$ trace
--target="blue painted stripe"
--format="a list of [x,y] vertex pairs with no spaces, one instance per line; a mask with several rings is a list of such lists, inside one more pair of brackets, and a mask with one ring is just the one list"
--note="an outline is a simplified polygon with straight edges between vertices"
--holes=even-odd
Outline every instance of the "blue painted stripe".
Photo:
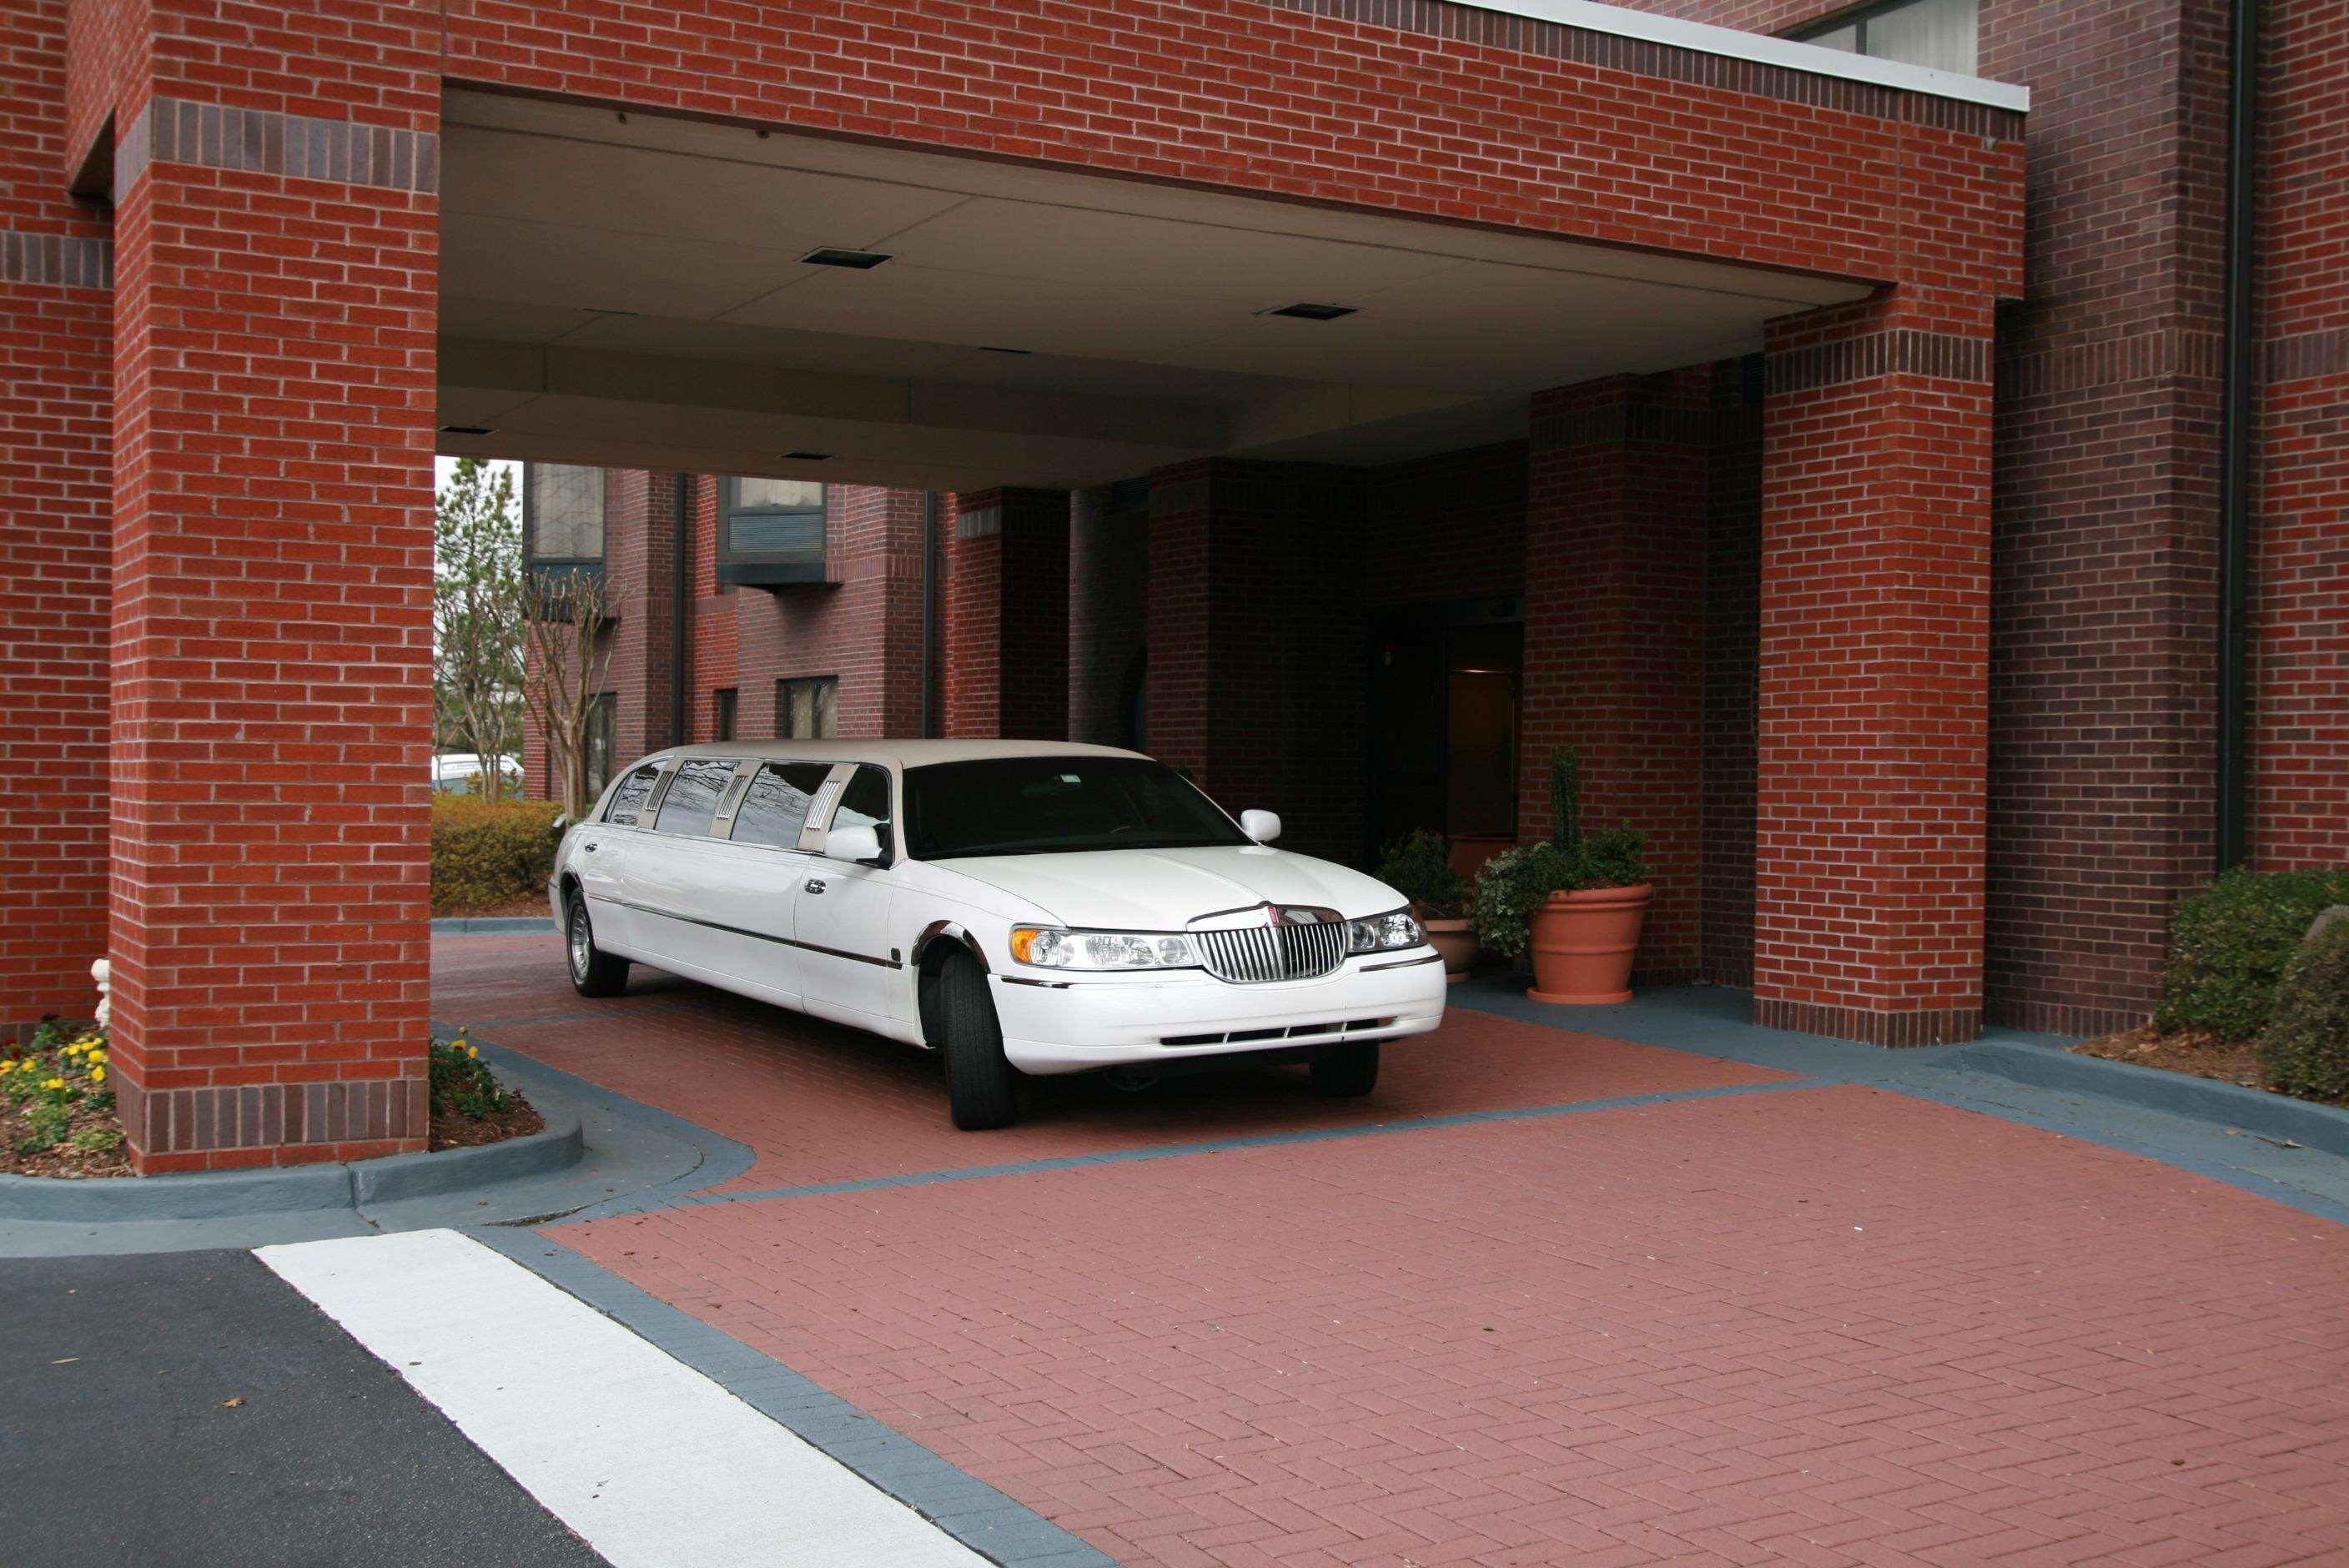
[[1651,1106],[1821,1088],[1816,1080],[1795,1079],[1778,1083],[1715,1087],[1584,1101],[1447,1114],[1402,1120],[1118,1150],[993,1165],[943,1169],[724,1193],[640,1194],[596,1205],[553,1223],[557,1225],[585,1222],[619,1214],[827,1196],[1027,1175],[1117,1164],[1173,1160],[1465,1127],[1585,1115]]

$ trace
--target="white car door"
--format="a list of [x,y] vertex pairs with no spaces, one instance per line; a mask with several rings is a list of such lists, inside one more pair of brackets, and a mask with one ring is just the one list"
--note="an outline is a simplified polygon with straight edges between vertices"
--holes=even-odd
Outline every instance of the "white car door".
[[794,908],[812,858],[800,848],[811,805],[832,771],[831,764],[765,760],[751,766],[730,811],[718,822],[721,840],[714,855],[706,896],[707,917],[715,927],[705,934],[741,981],[744,992],[787,1006],[802,1006],[803,956],[793,941]]
[[[799,951],[808,1012],[864,1027],[909,1024],[902,953],[889,945],[890,913],[900,879],[895,867],[873,867],[812,855],[803,858],[803,875],[795,909],[793,934]],[[851,824],[872,825],[893,859],[891,779],[887,769],[868,764],[856,766],[842,789],[836,779],[829,816],[819,820],[819,829]]]
[[636,947],[654,963],[688,971],[715,969],[706,925],[707,889],[718,873],[722,846],[710,836],[715,818],[732,784],[738,764],[731,758],[688,758],[678,763],[655,806],[653,819],[628,848],[623,880],[623,897],[635,922]]
[[582,824],[577,834],[579,852],[574,863],[590,908],[590,917],[602,945],[636,952],[639,930],[635,912],[627,907],[625,882],[628,851],[639,830],[639,819],[658,783],[661,768],[649,763],[632,771],[613,792],[601,819]]

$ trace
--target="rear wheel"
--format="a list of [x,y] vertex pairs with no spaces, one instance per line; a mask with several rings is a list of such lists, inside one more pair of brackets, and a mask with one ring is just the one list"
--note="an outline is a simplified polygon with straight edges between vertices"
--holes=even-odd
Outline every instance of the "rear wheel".
[[1360,1098],[1369,1095],[1375,1087],[1379,1072],[1380,1048],[1377,1041],[1341,1046],[1316,1058],[1309,1064],[1313,1093],[1329,1098]]
[[952,1122],[959,1129],[972,1131],[1009,1126],[1015,1119],[1015,1072],[1004,1054],[1000,1029],[982,970],[969,958],[958,954],[949,957],[936,976],[936,1015],[941,1029]]
[[570,975],[577,994],[594,999],[619,995],[625,989],[631,965],[629,961],[603,953],[595,944],[593,929],[584,895],[574,888],[566,901],[565,935]]

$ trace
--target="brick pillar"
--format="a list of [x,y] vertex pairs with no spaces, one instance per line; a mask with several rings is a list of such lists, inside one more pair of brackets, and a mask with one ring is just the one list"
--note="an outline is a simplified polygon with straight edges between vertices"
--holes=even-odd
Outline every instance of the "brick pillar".
[[633,758],[679,742],[685,738],[676,733],[676,609],[678,474],[668,470],[609,469],[605,478],[605,592],[616,615],[605,686],[616,695],[615,766],[623,768]]
[[1690,979],[1698,970],[1702,845],[1705,552],[1710,377],[1700,371],[1614,378],[1537,395],[1533,403],[1529,464],[1519,821],[1521,837],[1534,840],[1550,831],[1549,758],[1556,747],[1572,745],[1581,757],[1585,827],[1628,823],[1647,833],[1653,897],[1638,964],[1643,984]]
[[1961,301],[1930,315],[1893,297],[1782,319],[1768,333],[1759,677],[1755,1014],[1758,1022],[1892,1046],[1961,1041],[1978,1033],[1982,1007],[1991,467],[1991,325],[1988,302]]
[[[364,26],[345,12],[282,17],[240,45],[271,70],[188,66],[185,80],[162,79],[191,53],[133,50],[122,69],[155,77],[117,81],[112,919],[114,1059],[133,1157],[148,1171],[367,1157],[424,1147],[428,973],[429,745],[440,29],[436,12],[365,6]],[[185,39],[211,34],[141,10],[140,22]],[[266,108],[278,93],[302,93],[298,114]]]
[[1144,655],[1149,553],[1148,486],[1146,482],[1095,487],[1071,495],[1070,665],[1071,739],[1090,743],[1128,747],[1134,742],[1127,722],[1130,704],[1138,696]]
[[950,544],[942,628],[945,645],[943,727],[947,738],[1067,738],[1069,717],[1070,497],[1065,490],[1000,489],[957,496]]
[[1756,355],[1714,366],[1705,550],[1703,886],[1700,975],[1707,984],[1750,987],[1753,982],[1757,649],[1761,542],[1764,356]]
[[9,804],[0,814],[0,1042],[47,1015],[88,1018],[96,1004],[88,966],[105,954],[108,834],[107,733],[111,244],[106,222],[67,198],[59,175],[57,131],[65,118],[65,9],[62,5],[15,6],[0,29],[9,64],[7,93],[0,96],[0,793]]
[[1151,475],[1148,575],[1145,739],[1151,754],[1183,770],[1229,810],[1268,808],[1284,818],[1282,847],[1350,861],[1361,859],[1363,651],[1361,530],[1368,501],[1359,475],[1316,467],[1213,459],[1176,465]]

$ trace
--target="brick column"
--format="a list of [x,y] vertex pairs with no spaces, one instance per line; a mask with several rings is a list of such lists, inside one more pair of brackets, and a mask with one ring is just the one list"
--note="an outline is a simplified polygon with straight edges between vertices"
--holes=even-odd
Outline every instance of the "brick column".
[[88,1018],[97,1002],[88,966],[105,954],[108,837],[107,717],[111,242],[105,221],[67,197],[57,165],[57,130],[64,119],[65,9],[62,5],[14,6],[0,29],[10,74],[0,105],[0,793],[9,804],[0,814],[0,1042],[47,1015]]
[[946,737],[1066,739],[1069,718],[1070,497],[1065,490],[1001,489],[957,496],[950,543],[942,628],[945,646],[943,725]]
[[[146,1171],[366,1157],[423,1148],[428,985],[428,820],[439,37],[437,13],[365,6],[364,26],[343,12],[281,15],[236,44],[235,108],[219,101],[231,74],[194,44],[168,57],[186,78],[117,82],[112,922],[115,1073],[134,1157]],[[126,70],[163,69],[163,53],[137,52]]]
[[1359,475],[1316,467],[1213,459],[1176,465],[1151,475],[1147,606],[1146,743],[1152,754],[1183,770],[1229,810],[1268,808],[1284,818],[1282,847],[1350,861],[1361,860],[1363,653],[1361,531],[1367,507]]
[[1962,302],[1930,315],[1893,297],[1780,320],[1768,333],[1761,603],[1754,1014],[1760,1022],[1893,1047],[1963,1040],[1978,1033],[1982,1006],[1991,483],[1990,303]]
[[1144,651],[1149,558],[1148,486],[1146,482],[1092,488],[1072,494],[1071,569],[1070,676],[1071,739],[1123,747],[1133,743],[1126,721],[1129,698],[1135,695]]
[[1556,747],[1572,745],[1581,757],[1586,828],[1627,822],[1646,833],[1654,893],[1638,961],[1643,984],[1684,980],[1697,973],[1703,803],[1702,749],[1709,374],[1697,371],[1614,378],[1536,396],[1529,455],[1519,821],[1521,837],[1536,840],[1551,830],[1548,759]]
[[616,617],[606,685],[616,695],[615,765],[621,768],[636,758],[677,743],[675,695],[680,674],[676,668],[677,552],[679,475],[668,470],[609,469],[605,480],[605,591]]

